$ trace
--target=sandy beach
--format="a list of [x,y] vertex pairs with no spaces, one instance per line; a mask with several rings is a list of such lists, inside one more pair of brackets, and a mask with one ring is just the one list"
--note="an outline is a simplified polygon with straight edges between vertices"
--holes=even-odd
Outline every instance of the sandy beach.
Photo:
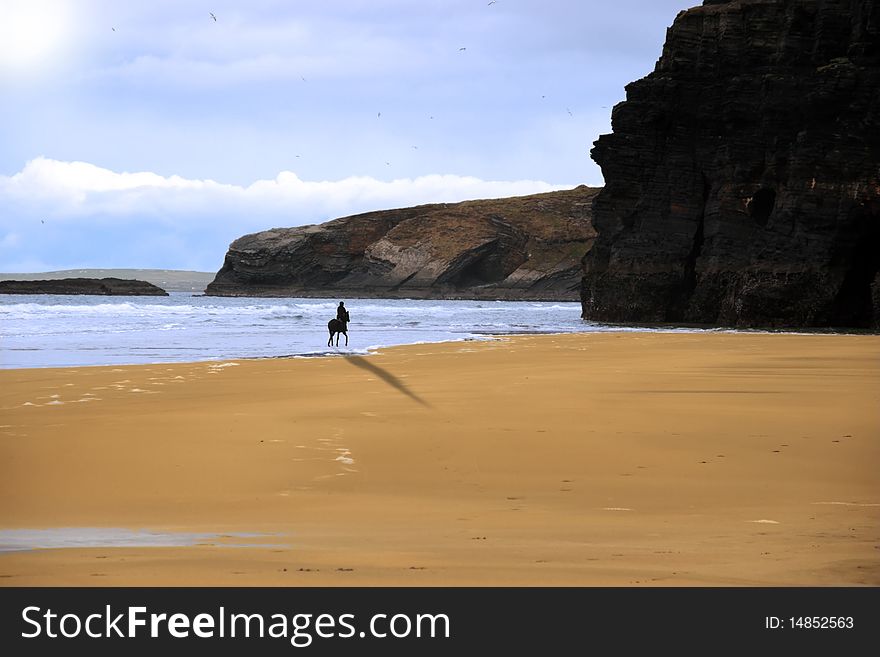
[[509,337],[491,341],[402,346],[367,357],[243,360],[232,362],[0,371],[0,530],[102,528],[201,536],[194,545],[34,549],[0,553],[0,585],[276,585],[280,586],[417,585],[735,586],[880,585],[880,336],[824,334],[620,333]]

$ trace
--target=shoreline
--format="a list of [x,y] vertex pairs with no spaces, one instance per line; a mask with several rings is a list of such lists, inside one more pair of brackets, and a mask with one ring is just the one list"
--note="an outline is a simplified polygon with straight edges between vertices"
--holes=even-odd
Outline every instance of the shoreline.
[[[743,332],[627,332],[503,336],[499,339],[385,347],[367,357],[234,359],[169,364],[16,369],[0,370],[0,454],[5,465],[0,490],[0,530],[98,527],[220,536],[191,547],[90,547],[0,553],[0,586],[247,585],[307,586],[394,585],[729,586],[880,585],[875,529],[880,518],[880,446],[876,399],[880,397],[880,339],[872,335],[808,335]],[[235,534],[266,534],[234,548]]]
[[[601,324],[602,330],[543,331],[539,330],[510,332],[473,331],[464,337],[433,341],[429,340],[387,345],[369,345],[357,351],[339,352],[308,352],[288,354],[253,356],[223,356],[207,359],[181,361],[177,360],[134,363],[129,362],[73,365],[41,365],[30,367],[5,367],[0,363],[0,372],[24,370],[51,370],[55,369],[181,365],[220,363],[232,361],[259,361],[283,359],[316,359],[355,356],[373,356],[386,350],[424,345],[436,345],[491,341],[500,339],[539,336],[553,336],[607,334],[657,334],[661,335],[702,334],[780,335],[791,336],[867,337],[872,336],[880,337],[880,332],[867,329],[863,331],[858,329],[844,330],[818,328],[813,330],[739,328],[723,327],[681,327],[675,326],[663,327]],[[340,349],[356,349],[352,346]]]

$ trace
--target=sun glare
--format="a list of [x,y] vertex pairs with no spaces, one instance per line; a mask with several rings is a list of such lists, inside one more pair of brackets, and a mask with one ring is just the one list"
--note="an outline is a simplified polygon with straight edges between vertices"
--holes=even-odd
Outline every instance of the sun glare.
[[61,47],[70,30],[71,14],[68,1],[63,0],[0,0],[0,72],[15,73],[23,73],[32,72],[51,63],[54,57],[59,55]]

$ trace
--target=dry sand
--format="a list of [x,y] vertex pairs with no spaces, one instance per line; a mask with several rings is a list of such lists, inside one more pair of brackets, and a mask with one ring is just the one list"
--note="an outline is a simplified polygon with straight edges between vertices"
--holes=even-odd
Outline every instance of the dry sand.
[[102,527],[217,534],[258,533],[257,537],[221,537],[195,547],[48,549],[0,553],[0,585],[662,585],[879,585],[880,569],[880,336],[613,333],[517,337],[493,341],[398,347],[367,358],[278,359],[213,363],[0,371],[0,529]]

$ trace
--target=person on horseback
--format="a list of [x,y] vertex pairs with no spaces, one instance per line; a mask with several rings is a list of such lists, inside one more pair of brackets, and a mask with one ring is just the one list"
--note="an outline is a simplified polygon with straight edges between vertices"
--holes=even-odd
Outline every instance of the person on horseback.
[[328,326],[329,335],[328,346],[332,346],[334,335],[336,338],[336,346],[338,346],[339,338],[340,334],[344,335],[346,340],[346,347],[348,344],[347,325],[350,320],[349,312],[344,308],[344,302],[340,302],[337,311],[336,318],[329,321]]
[[344,302],[340,302],[337,311],[336,319],[342,322],[342,326],[343,332],[347,329],[347,325],[350,320],[349,312],[344,308]]

